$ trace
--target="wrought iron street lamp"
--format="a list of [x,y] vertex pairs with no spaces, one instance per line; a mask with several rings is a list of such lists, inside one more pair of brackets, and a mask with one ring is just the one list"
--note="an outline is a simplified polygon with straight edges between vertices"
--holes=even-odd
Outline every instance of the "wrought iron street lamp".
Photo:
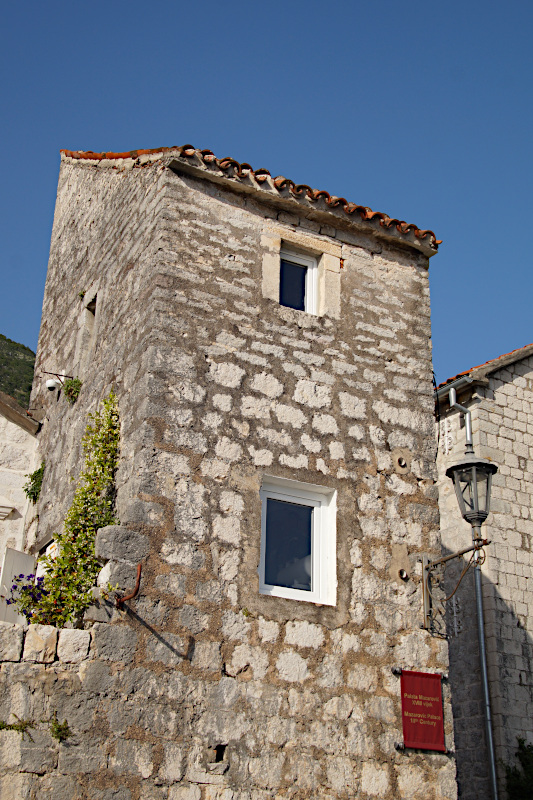
[[[446,476],[452,479],[461,513],[464,518],[477,532],[486,520],[490,510],[490,497],[492,477],[497,471],[497,466],[486,459],[475,456],[472,447],[469,453],[468,444],[464,459],[446,469]],[[481,538],[480,535],[473,538]]]
[[451,388],[449,392],[450,408],[455,408],[464,414],[466,439],[465,455],[463,459],[446,470],[446,475],[452,479],[462,516],[472,527],[472,535],[474,550],[474,576],[482,686],[485,710],[485,722],[492,794],[493,800],[498,800],[495,753],[492,730],[490,698],[488,679],[484,627],[484,616],[482,598],[481,567],[483,562],[481,528],[489,513],[492,477],[497,471],[497,466],[486,459],[478,457],[473,453],[471,415],[468,409],[458,404],[455,389]]

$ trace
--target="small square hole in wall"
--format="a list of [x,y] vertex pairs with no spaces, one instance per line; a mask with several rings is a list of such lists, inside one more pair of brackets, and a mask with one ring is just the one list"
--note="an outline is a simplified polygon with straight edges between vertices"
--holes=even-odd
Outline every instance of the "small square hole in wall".
[[215,755],[215,763],[221,763],[224,759],[225,754],[227,746],[226,744],[219,744],[214,747]]
[[280,253],[280,274],[279,301],[280,305],[313,314],[317,314],[318,273],[317,262],[315,258],[288,250],[282,249]]

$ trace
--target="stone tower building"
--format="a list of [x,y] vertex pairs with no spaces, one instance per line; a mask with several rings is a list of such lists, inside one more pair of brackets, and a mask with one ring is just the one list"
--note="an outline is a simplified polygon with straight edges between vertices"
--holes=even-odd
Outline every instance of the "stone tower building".
[[[186,147],[123,154],[63,152],[36,370],[78,376],[84,384],[74,407],[36,378],[31,405],[41,409],[40,451],[47,464],[39,506],[39,527],[25,545],[34,552],[44,549],[62,525],[80,467],[80,443],[88,414],[114,386],[121,414],[121,449],[117,483],[117,526],[102,530],[97,543],[106,576],[132,590],[138,562],[143,566],[140,591],[123,612],[102,601],[88,611],[84,631],[3,627],[3,709],[27,718],[66,717],[74,736],[59,744],[38,728],[33,743],[7,732],[3,797],[121,800],[230,800],[378,798],[449,800],[456,797],[454,758],[447,754],[395,749],[402,736],[398,667],[446,673],[447,644],[421,629],[421,553],[440,554],[433,429],[428,260],[438,249],[434,234],[238,162]],[[446,745],[453,750],[451,708],[445,684]]]
[[[531,502],[533,489],[533,345],[528,345],[470,370],[445,382],[439,391],[439,447],[438,464],[442,541],[445,553],[455,552],[471,545],[471,528],[461,518],[451,481],[445,477],[445,469],[463,456],[465,439],[459,412],[449,409],[447,391],[455,386],[460,403],[471,410],[474,446],[477,455],[490,459],[498,466],[491,494],[491,513],[481,531],[490,542],[482,569],[488,677],[491,699],[494,742],[501,792],[505,783],[505,765],[514,763],[518,737],[533,745],[533,594],[531,584],[533,573],[532,543],[533,529]],[[458,777],[461,800],[473,800],[490,795],[488,776],[483,703],[476,626],[475,598],[472,576],[466,575],[447,608],[450,657],[450,683],[453,701]],[[467,562],[462,560],[446,570],[446,594],[452,593]]]

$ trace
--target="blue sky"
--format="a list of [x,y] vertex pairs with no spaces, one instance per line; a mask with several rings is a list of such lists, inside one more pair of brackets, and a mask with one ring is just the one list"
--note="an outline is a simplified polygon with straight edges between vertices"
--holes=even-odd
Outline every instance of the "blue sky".
[[533,4],[524,0],[431,3],[414,0],[392,2],[270,0],[263,4],[238,1],[193,3],[127,0],[7,3],[3,2],[0,41],[3,122],[0,133],[3,158],[0,196],[2,309],[0,333],[36,348],[61,148],[119,151],[190,143],[287,176],[432,230],[445,242],[430,264],[435,372],[439,381],[467,368],[533,341],[531,326],[532,254],[527,234],[532,213],[532,152]]

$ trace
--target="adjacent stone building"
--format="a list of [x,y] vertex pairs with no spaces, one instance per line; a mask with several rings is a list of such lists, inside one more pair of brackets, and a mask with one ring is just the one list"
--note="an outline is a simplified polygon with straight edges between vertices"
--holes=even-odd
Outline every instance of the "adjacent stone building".
[[[471,545],[471,528],[461,517],[451,481],[445,477],[445,469],[463,456],[465,437],[459,412],[449,409],[446,392],[452,386],[457,389],[458,402],[471,410],[475,453],[497,463],[498,471],[493,480],[491,512],[482,532],[492,543],[485,549],[486,561],[482,568],[488,666],[495,746],[502,796],[505,796],[503,764],[513,764],[518,736],[533,744],[533,686],[532,682],[533,634],[533,561],[531,544],[533,533],[532,503],[533,485],[533,345],[529,345],[454,377],[442,385],[438,405],[439,454],[438,459],[442,542],[445,554],[455,552]],[[456,593],[446,606],[450,653],[450,679],[454,716],[459,792],[460,799],[469,800],[490,796],[477,636],[473,578],[467,573]],[[451,563],[446,572],[446,594],[452,593],[467,562]]]
[[22,489],[27,480],[26,476],[37,467],[37,441],[36,434],[40,425],[11,397],[0,391],[0,565],[2,562],[6,547],[21,549],[24,544],[24,529],[30,525],[33,507]]
[[[398,667],[447,672],[447,643],[421,628],[421,554],[440,555],[431,374],[428,262],[439,246],[433,233],[241,163],[188,147],[124,154],[63,152],[32,400],[41,420],[40,450],[47,463],[39,506],[39,530],[25,542],[29,551],[42,551],[62,524],[81,463],[81,440],[88,413],[114,387],[121,413],[121,450],[117,490],[118,526],[101,530],[96,544],[106,577],[133,590],[138,562],[142,567],[140,591],[123,612],[102,601],[86,614],[85,630],[3,629],[2,713],[35,720],[66,718],[74,736],[59,744],[38,723],[31,742],[14,732],[1,734],[4,756],[3,798],[90,798],[96,800],[282,800],[361,798],[449,800],[456,797],[454,755],[394,748],[402,739]],[[43,372],[78,376],[84,383],[75,406],[45,389]],[[450,693],[445,683],[446,744],[453,751]]]

